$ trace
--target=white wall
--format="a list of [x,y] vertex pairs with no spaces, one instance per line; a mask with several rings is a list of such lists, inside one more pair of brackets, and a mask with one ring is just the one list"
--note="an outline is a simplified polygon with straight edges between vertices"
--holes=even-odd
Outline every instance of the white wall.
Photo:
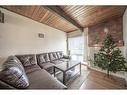
[[[22,54],[38,53],[47,52],[58,51],[62,51],[66,52],[66,33],[62,31],[56,29],[43,24],[37,22],[30,19],[14,13],[1,8],[0,9],[5,15],[5,23],[0,23],[0,58],[3,58],[9,56],[9,55]],[[45,34],[45,38],[40,38],[38,37],[38,33],[42,33]]]
[[[123,16],[123,34],[124,46],[125,44],[124,49],[124,55],[127,60],[127,8]],[[125,78],[127,82],[127,73],[125,73]]]
[[80,36],[84,33],[79,30],[73,32],[67,33],[68,38]]

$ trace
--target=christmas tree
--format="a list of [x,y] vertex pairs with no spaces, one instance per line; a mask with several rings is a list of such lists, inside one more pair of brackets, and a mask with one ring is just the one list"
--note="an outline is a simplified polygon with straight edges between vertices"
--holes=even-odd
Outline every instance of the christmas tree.
[[127,71],[125,58],[123,56],[121,53],[120,49],[116,47],[116,46],[110,34],[106,34],[106,36],[102,44],[102,46],[98,53],[96,55],[95,53],[94,65],[99,67],[103,70],[107,70],[107,71],[108,76],[110,72],[112,72],[116,73],[118,71]]

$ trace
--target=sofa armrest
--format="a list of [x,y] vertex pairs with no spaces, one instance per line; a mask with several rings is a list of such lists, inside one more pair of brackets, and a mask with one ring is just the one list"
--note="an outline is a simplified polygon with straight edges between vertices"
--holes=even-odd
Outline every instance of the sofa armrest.
[[63,58],[67,59],[71,59],[71,56],[65,55],[63,55]]

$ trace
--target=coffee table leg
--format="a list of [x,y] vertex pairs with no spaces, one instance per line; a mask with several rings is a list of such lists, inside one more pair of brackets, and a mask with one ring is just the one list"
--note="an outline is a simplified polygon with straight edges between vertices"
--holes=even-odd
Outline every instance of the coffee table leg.
[[55,66],[53,70],[54,70],[53,73],[54,71],[54,76],[55,78]]
[[63,72],[63,84],[67,85],[66,84],[66,72]]
[[81,62],[79,68],[80,66],[80,76],[81,74]]

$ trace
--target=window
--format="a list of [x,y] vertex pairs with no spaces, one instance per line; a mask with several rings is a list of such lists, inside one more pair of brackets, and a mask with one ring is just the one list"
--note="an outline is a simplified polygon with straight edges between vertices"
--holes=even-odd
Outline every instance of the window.
[[68,38],[68,49],[70,52],[70,54],[73,60],[77,60],[83,62],[83,57],[84,47],[83,49],[84,43],[83,36],[78,36],[76,37]]

